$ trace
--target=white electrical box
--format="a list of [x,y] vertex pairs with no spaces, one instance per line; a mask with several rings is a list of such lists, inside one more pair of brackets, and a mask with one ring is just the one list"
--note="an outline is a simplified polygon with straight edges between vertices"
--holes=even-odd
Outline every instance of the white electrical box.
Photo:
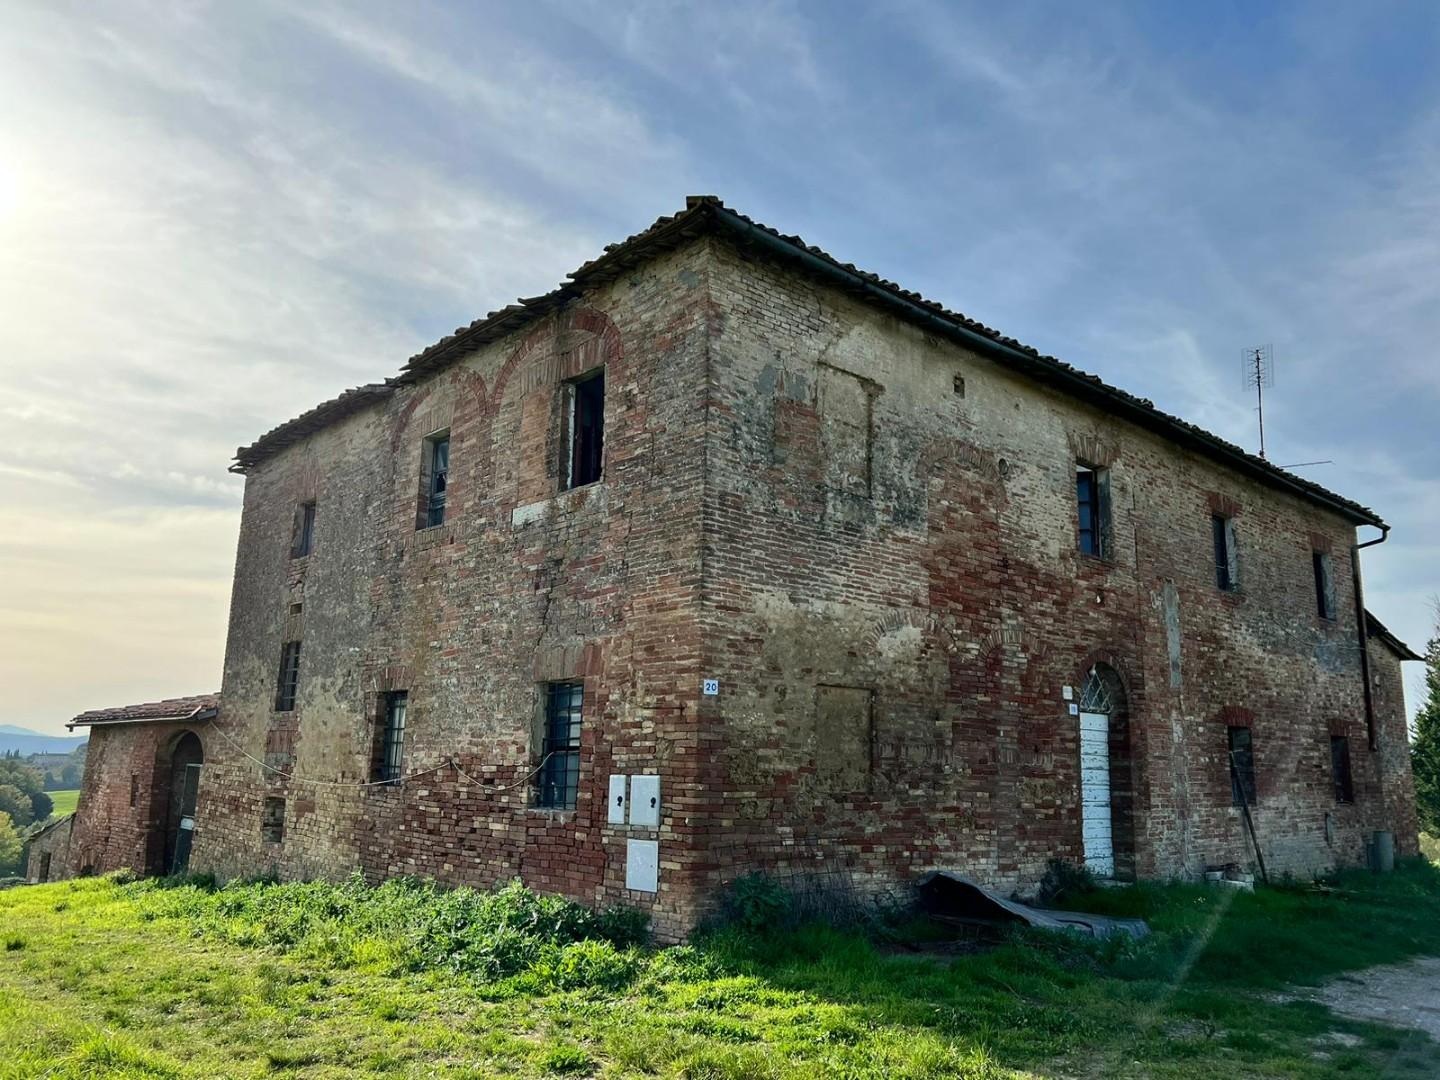
[[626,791],[628,778],[624,775],[611,775],[609,779],[609,796],[607,818],[609,824],[616,825],[624,825],[626,821],[626,810],[627,796]]
[[646,892],[658,892],[658,841],[630,839],[627,841],[626,888]]
[[650,828],[658,828],[660,823],[660,777],[652,775],[635,775],[630,778],[630,794],[629,825]]

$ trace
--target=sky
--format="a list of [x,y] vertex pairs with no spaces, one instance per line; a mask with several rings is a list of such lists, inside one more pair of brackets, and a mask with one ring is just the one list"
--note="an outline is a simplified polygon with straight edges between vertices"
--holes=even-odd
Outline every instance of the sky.
[[[7,689],[0,720],[54,733],[80,710],[218,689],[243,479],[226,471],[236,447],[342,389],[393,374],[411,354],[489,310],[552,289],[571,269],[700,192],[931,297],[1252,449],[1257,425],[1239,367],[1246,347],[1273,344],[1277,382],[1266,400],[1267,449],[1278,464],[1330,460],[1297,472],[1374,508],[1395,527],[1387,544],[1365,551],[1367,603],[1401,637],[1423,650],[1440,580],[1440,108],[1440,8],[1429,2],[1136,4],[675,2],[236,4],[0,0],[0,675]],[[1410,665],[1411,709],[1419,698],[1419,665]]]

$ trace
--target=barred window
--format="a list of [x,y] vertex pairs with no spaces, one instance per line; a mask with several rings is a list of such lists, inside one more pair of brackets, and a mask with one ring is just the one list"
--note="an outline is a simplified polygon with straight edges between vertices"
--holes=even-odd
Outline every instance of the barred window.
[[1256,802],[1256,788],[1252,733],[1248,727],[1234,726],[1227,728],[1227,736],[1232,794],[1232,804],[1236,806],[1254,806]]
[[295,707],[297,694],[301,644],[298,640],[284,643],[282,650],[275,705],[275,712],[291,712]]
[[405,731],[408,708],[408,691],[392,691],[383,696],[382,730],[375,779],[390,782],[398,781],[403,775],[403,756]]
[[577,682],[547,684],[546,691],[544,733],[541,745],[542,763],[536,804],[541,807],[555,809],[574,809],[577,801],[579,774],[579,753],[584,684]]

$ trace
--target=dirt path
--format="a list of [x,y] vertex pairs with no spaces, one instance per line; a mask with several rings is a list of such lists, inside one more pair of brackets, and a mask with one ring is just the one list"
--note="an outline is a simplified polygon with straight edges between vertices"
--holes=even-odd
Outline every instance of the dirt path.
[[1356,1019],[1375,1021],[1420,1031],[1440,1042],[1440,957],[1426,957],[1400,964],[1375,967],[1341,976],[1319,988],[1301,992],[1295,996],[1325,1004],[1337,1013]]

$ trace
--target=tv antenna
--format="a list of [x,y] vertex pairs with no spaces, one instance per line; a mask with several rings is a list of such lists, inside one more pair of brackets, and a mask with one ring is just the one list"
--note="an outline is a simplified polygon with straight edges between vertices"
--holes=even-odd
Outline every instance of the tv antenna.
[[1270,344],[1245,349],[1242,354],[1242,374],[1246,388],[1254,387],[1257,399],[1257,411],[1260,444],[1259,455],[1262,459],[1266,458],[1263,414],[1263,390],[1274,386],[1274,374],[1273,351]]

